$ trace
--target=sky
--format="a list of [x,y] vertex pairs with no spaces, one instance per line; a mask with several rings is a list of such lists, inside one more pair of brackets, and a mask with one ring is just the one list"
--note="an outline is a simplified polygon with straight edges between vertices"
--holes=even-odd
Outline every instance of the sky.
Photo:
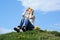
[[30,8],[34,9],[35,20],[34,24],[35,26],[39,26],[41,28],[39,29],[51,31],[56,31],[60,32],[60,0],[0,0],[0,34],[2,34],[12,32],[14,31],[13,28],[18,26],[20,23],[20,21],[22,17],[22,13],[29,7],[32,7]]

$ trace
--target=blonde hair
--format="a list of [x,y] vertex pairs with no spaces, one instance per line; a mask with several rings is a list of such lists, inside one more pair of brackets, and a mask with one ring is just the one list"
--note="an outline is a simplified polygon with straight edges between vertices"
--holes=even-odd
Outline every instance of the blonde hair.
[[29,11],[27,10],[31,9],[32,13],[33,16],[34,10],[30,7],[28,7],[26,11]]
[[26,11],[28,11],[30,8],[31,10],[33,9],[29,7],[29,9],[28,7]]

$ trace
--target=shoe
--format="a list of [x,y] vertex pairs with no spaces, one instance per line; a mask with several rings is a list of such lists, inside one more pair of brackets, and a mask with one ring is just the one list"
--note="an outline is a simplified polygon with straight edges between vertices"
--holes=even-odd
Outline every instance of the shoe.
[[19,26],[17,27],[21,29],[21,26]]
[[27,31],[26,30],[26,28],[24,27],[22,27],[23,32]]
[[18,32],[20,32],[20,30],[15,27],[14,30]]

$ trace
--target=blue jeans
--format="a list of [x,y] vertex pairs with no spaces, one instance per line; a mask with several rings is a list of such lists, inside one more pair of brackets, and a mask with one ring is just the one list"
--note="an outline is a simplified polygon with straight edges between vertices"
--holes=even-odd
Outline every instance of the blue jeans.
[[35,25],[32,25],[28,18],[24,18],[26,19],[22,18],[19,26],[20,26],[21,29],[23,26],[28,30],[33,30],[34,26]]

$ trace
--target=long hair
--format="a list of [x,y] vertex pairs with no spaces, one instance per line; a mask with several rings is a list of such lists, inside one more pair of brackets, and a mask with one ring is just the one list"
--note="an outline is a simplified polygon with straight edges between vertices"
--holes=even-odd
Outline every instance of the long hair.
[[34,10],[33,9],[29,7],[29,9],[28,7],[26,11],[28,11],[30,8],[32,12],[31,12],[33,16],[34,14]]
[[32,15],[34,15],[34,10],[32,8]]

